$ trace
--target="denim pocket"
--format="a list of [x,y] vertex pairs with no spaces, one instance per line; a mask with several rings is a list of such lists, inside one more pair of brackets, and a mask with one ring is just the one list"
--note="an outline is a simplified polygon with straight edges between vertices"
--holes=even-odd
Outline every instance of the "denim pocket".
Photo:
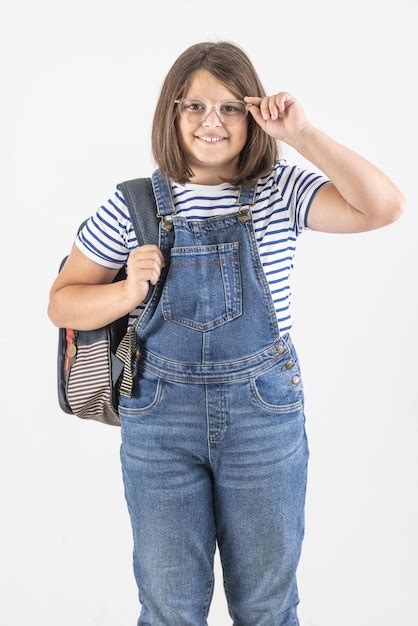
[[163,394],[164,380],[154,373],[147,369],[142,369],[134,366],[133,371],[133,375],[132,398],[121,394],[119,398],[119,404],[118,409],[120,414],[124,416],[133,416],[148,413],[160,404]]
[[253,400],[261,407],[269,411],[280,413],[288,413],[302,410],[304,402],[303,393],[303,384],[298,363],[299,362],[287,357],[285,359],[281,359],[273,365],[255,376],[250,378],[250,384]]
[[163,318],[171,320],[187,327],[201,331],[207,331],[232,320],[242,314],[242,289],[239,250],[239,242],[229,242],[220,244],[192,246],[172,247],[170,251],[170,265],[161,296]]

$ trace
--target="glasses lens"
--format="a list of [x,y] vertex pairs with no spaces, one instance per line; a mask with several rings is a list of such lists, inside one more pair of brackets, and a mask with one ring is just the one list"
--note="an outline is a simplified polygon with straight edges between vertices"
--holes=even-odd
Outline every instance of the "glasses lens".
[[247,112],[246,105],[239,101],[223,102],[220,108],[222,121],[226,124],[235,123],[242,121],[245,117]]
[[[245,118],[247,111],[245,104],[239,101],[229,101],[227,102],[223,102],[220,107],[220,118],[223,124],[232,124],[241,122]],[[182,101],[181,106],[181,113],[186,116],[188,122],[195,123],[199,123],[204,120],[207,114],[207,106],[204,101],[192,99],[187,99]]]

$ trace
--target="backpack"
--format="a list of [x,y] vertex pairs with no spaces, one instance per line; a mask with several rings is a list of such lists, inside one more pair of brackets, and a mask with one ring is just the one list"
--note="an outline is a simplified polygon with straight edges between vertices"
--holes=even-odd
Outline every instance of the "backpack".
[[[58,367],[57,376],[59,405],[63,411],[83,419],[89,419],[112,425],[120,426],[118,408],[120,392],[131,397],[132,389],[132,359],[137,350],[135,339],[136,323],[128,325],[129,313],[102,328],[91,330],[77,330],[69,328],[59,328],[58,347]],[[159,224],[157,214],[157,208],[151,178],[139,178],[121,182],[115,187],[122,192],[127,205],[139,246],[159,243]],[[126,271],[124,265],[115,277],[113,282],[126,279]],[[147,303],[151,297],[155,286],[150,283],[149,289],[143,304]],[[61,262],[58,272],[63,268],[68,255]],[[78,228],[78,234],[88,220],[84,220]]]

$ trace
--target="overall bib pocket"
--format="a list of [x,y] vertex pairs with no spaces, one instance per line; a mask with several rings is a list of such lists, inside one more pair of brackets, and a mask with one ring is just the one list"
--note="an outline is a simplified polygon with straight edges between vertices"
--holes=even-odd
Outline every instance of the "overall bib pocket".
[[242,289],[239,253],[239,241],[207,245],[172,247],[170,251],[170,265],[161,296],[163,317],[182,325],[200,331],[207,331],[232,320],[242,314]]

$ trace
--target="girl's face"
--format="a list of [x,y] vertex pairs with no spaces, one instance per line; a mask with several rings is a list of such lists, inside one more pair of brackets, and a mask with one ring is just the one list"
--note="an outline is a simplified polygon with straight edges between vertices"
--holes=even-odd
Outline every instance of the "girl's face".
[[[226,178],[236,175],[239,155],[247,140],[248,124],[248,114],[242,122],[230,125],[224,125],[218,117],[213,106],[205,121],[198,123],[190,122],[181,115],[176,119],[177,134],[180,147],[186,156],[188,163],[194,171],[194,176],[188,181],[193,183],[213,185],[221,183],[220,175]],[[213,103],[218,101],[237,100],[236,96],[232,93],[207,70],[199,70],[195,75],[188,91],[184,98],[206,99]],[[215,135],[226,139],[213,144],[207,144],[197,136]]]

